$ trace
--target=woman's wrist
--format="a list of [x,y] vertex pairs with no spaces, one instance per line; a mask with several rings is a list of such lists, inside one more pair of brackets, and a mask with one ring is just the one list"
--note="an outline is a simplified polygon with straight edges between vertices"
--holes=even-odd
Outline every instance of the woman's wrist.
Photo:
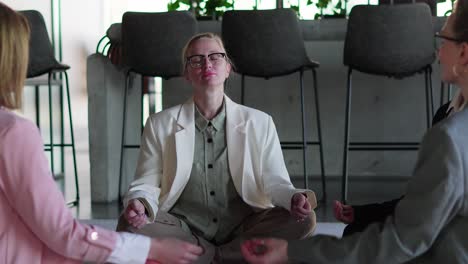
[[150,248],[148,253],[148,257],[146,257],[150,260],[156,260],[157,257],[157,253],[160,252],[161,244],[161,243],[160,239],[152,238],[151,241]]

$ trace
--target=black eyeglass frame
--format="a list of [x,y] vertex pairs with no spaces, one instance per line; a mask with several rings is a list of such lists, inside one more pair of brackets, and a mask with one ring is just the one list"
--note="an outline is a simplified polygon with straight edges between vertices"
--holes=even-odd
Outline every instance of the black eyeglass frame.
[[435,33],[434,37],[450,41],[458,43],[460,43],[464,42],[463,40],[452,37],[446,36],[438,32],[436,33]]
[[[222,59],[226,59],[226,53],[222,52],[215,52],[207,55],[203,55],[199,54],[193,55],[186,58],[186,66],[187,64],[189,65],[193,68],[200,68],[205,62],[204,58],[205,60],[207,57],[210,62],[214,61],[210,59],[211,56],[216,55],[221,55]],[[203,59],[203,60],[198,63],[196,62],[192,62],[191,59],[196,57],[203,57]],[[197,64],[200,64],[200,66],[193,66]]]

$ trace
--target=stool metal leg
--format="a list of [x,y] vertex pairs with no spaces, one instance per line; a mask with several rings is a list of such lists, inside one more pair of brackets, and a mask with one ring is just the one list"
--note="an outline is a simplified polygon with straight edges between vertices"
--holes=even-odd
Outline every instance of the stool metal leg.
[[49,114],[49,138],[50,142],[49,147],[50,151],[51,163],[51,171],[53,177],[54,175],[55,170],[54,165],[54,149],[53,130],[53,118],[52,99],[52,93],[51,80],[52,74],[50,71],[48,74],[48,86]]
[[425,79],[426,97],[426,114],[427,128],[428,130],[431,126],[431,121],[432,117],[431,112],[431,101],[432,93],[430,90],[431,88],[429,84],[429,71],[427,67],[424,72]]
[[444,96],[445,98],[445,87],[444,82],[441,81],[440,84],[440,103],[439,107],[442,107],[440,106],[444,105],[445,102],[444,98],[445,100]]
[[241,104],[244,105],[245,105],[245,76],[243,73],[241,76]]
[[40,131],[40,95],[39,86],[37,85],[33,87],[35,87],[35,102],[36,118],[36,122],[37,126],[39,129]]
[[[144,129],[144,122],[143,124],[144,116],[144,102],[145,80],[145,76],[142,75],[141,78],[141,99],[140,116],[140,123],[141,129],[140,134],[142,134]],[[150,97],[148,92],[148,101],[150,105]]]
[[350,117],[351,111],[351,103],[352,81],[352,69],[350,68],[348,69],[347,88],[347,95],[346,108],[345,121],[344,144],[343,159],[342,190],[342,202],[346,204],[347,203],[348,183],[348,162],[349,140]]
[[319,98],[318,87],[317,76],[315,68],[312,68],[313,78],[314,91],[315,103],[317,122],[317,131],[318,141],[320,160],[321,173],[322,187],[322,199],[321,197],[322,202],[326,202],[327,196],[326,180],[325,171],[323,148],[321,128],[320,110],[319,103]]
[[427,69],[428,73],[428,75],[427,79],[429,88],[430,96],[429,95],[430,103],[430,107],[431,113],[430,111],[431,117],[431,122],[434,115],[434,99],[432,83],[432,68],[430,65]]
[[429,67],[429,79],[428,77],[429,85],[429,90],[431,93],[431,115],[434,116],[434,91],[432,89],[432,67]]
[[73,124],[72,115],[72,111],[69,86],[68,74],[64,71],[63,73],[65,77],[66,86],[66,90],[68,109],[70,128],[72,154],[74,171],[76,191],[76,196],[75,201],[70,202],[67,204],[72,205],[76,205],[78,204],[80,199],[79,186],[78,176],[77,169],[76,155],[75,142]]
[[[65,168],[64,149],[64,110],[63,91],[63,84],[61,81],[59,88],[60,116],[60,135],[61,139],[60,144],[60,154],[61,168],[61,172],[65,174]],[[60,76],[60,80],[62,80],[61,75]]]
[[122,173],[124,158],[123,154],[124,156],[125,135],[126,114],[127,102],[127,95],[129,83],[129,76],[130,72],[127,72],[125,82],[124,98],[123,103],[123,114],[122,118],[121,147],[120,159],[119,168],[119,173],[118,194],[118,199],[120,203],[121,201],[121,195],[122,177]]
[[147,90],[148,98],[148,108],[149,114],[155,113],[156,105],[156,101],[155,103],[156,98],[156,94],[155,81],[154,77],[147,77],[146,80],[146,84],[148,88]]
[[308,189],[308,184],[307,163],[307,145],[305,116],[304,103],[304,99],[303,78],[303,70],[300,70],[300,90],[301,106],[302,126],[302,142],[303,158],[303,162],[304,182],[304,189]]

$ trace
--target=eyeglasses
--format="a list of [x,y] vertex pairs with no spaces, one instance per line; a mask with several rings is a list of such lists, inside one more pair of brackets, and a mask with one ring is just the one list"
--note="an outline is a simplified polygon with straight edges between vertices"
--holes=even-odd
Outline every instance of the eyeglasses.
[[452,37],[443,35],[438,32],[438,33],[435,34],[435,37],[440,39],[456,42],[458,43],[463,42],[461,39],[459,39]]
[[448,36],[443,35],[440,33],[436,33],[435,36],[435,38],[441,39],[443,41],[439,41],[435,44],[437,44],[437,49],[441,49],[440,48],[444,43],[446,41],[451,41],[457,43],[462,43],[463,41],[463,40]]
[[193,68],[198,68],[202,67],[205,63],[205,57],[206,59],[207,57],[211,64],[216,65],[218,64],[226,58],[226,54],[224,53],[216,52],[218,53],[213,53],[206,55],[193,55],[187,58],[186,60],[189,65]]

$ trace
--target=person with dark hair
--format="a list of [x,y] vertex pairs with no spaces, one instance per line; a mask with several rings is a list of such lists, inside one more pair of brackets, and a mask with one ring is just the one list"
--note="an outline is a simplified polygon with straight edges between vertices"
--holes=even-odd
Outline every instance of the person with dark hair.
[[265,263],[435,263],[468,263],[468,141],[468,109],[466,105],[468,98],[468,23],[468,0],[458,0],[454,12],[448,18],[441,32],[436,35],[442,40],[438,52],[441,68],[441,80],[459,87],[460,96],[453,100],[447,117],[428,130],[423,139],[413,176],[409,181],[406,195],[399,200],[384,221],[378,221],[371,223],[360,232],[340,238],[326,236],[315,236],[305,240],[285,240],[269,238],[247,240],[241,245],[245,259],[250,263],[256,264]]
[[[351,235],[357,232],[361,232],[373,223],[383,223],[387,217],[393,213],[398,203],[403,197],[380,203],[376,203],[360,205],[350,205],[344,204],[339,201],[334,201],[333,208],[334,215],[337,220],[346,224],[347,224],[343,232],[343,236]],[[432,123],[433,126],[452,114],[453,113],[460,110],[460,106],[464,104],[464,99],[462,93],[457,93],[451,101],[441,106],[437,111],[433,118]]]
[[175,235],[179,238],[200,243],[206,251],[200,259],[199,263],[239,263],[243,259],[240,249],[240,240],[256,236],[269,236],[287,239],[299,239],[309,236],[315,228],[315,195],[311,190],[296,189],[291,182],[284,161],[278,137],[272,118],[265,113],[233,102],[224,92],[226,80],[231,72],[232,64],[219,36],[211,33],[201,33],[189,40],[182,52],[182,65],[185,79],[190,83],[194,95],[186,102],[150,116],[145,126],[136,174],[124,199],[124,212],[119,224],[119,230],[126,230],[151,236]]
[[0,2],[0,206],[0,263],[8,264],[13,263],[27,264],[38,263],[77,263],[81,262],[144,263],[148,260],[161,262],[186,264],[196,260],[202,252],[201,248],[190,243],[171,238],[157,239],[129,233],[119,233],[84,224],[73,218],[50,172],[48,163],[43,151],[43,143],[38,128],[31,122],[10,111],[21,106],[23,88],[28,65],[29,42],[30,32],[27,19],[7,6]]

